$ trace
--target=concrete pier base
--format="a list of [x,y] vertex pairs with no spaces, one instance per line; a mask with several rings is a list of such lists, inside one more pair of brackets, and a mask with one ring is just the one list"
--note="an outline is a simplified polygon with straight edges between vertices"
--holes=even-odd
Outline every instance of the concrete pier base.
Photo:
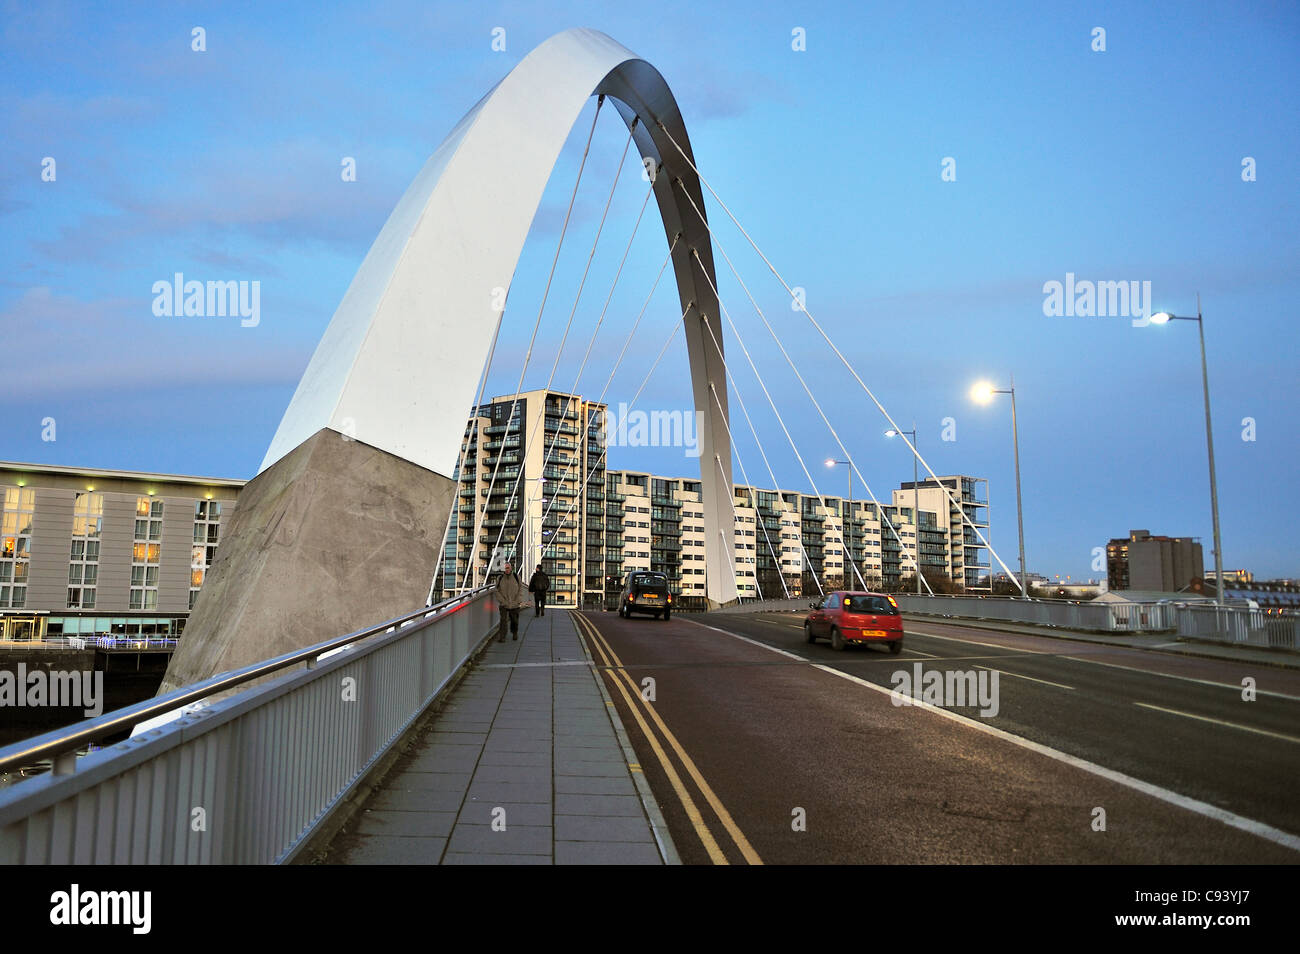
[[229,525],[223,526],[220,545],[159,693],[383,621],[424,605],[456,488],[453,480],[324,427],[246,485]]

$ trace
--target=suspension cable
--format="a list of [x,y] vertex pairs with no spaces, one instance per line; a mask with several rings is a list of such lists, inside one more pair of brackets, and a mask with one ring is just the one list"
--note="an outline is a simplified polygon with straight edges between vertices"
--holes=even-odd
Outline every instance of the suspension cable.
[[[733,512],[733,537],[731,546],[725,548],[729,555],[736,547],[734,523],[740,520],[734,500],[734,490],[729,488],[728,498]],[[754,582],[760,602],[764,599],[762,588],[757,571],[756,552],[756,544],[753,573]],[[727,476],[719,454],[715,453],[714,457],[720,475],[725,485]],[[736,558],[733,554],[731,561],[733,582],[737,574]],[[718,533],[725,538],[725,534],[721,526]],[[755,503],[755,512],[757,517],[758,511],[757,504]]]
[[[689,302],[664,343],[650,369],[643,378],[641,383],[627,407],[631,410],[661,361],[666,350],[685,320],[685,316],[695,306],[695,302]],[[557,533],[565,527],[578,501],[584,499],[586,487],[592,475],[608,455],[609,446],[608,435],[605,445],[593,466],[589,468],[577,495],[569,506],[554,532]],[[555,498],[552,496],[551,504],[553,508]],[[549,515],[550,508],[546,511]]]
[[[657,121],[657,125],[688,164],[697,178],[707,189],[795,302],[798,310],[804,313],[898,435],[902,438],[914,455],[956,509],[964,522],[976,535],[984,546],[1020,588],[1023,596],[1028,596],[1019,578],[1012,572],[967,514],[965,508],[948,487],[941,482],[935,472],[913,443],[906,435],[846,358],[806,308],[806,303],[796,294],[698,169],[692,159],[685,152],[661,121]],[[700,216],[712,237],[713,231],[707,221]],[[917,545],[919,553],[919,532]]]
[[[875,496],[864,476],[859,469],[825,413],[774,330],[742,279],[722,246],[714,239],[713,243],[723,257],[752,304],[811,401],[841,450],[846,456],[850,467],[857,473],[878,513],[899,545],[901,558],[904,554],[904,546],[897,531],[885,510]],[[723,312],[735,336],[740,340],[740,333],[729,313],[724,307]],[[717,291],[703,266],[697,250],[692,250],[708,282],[716,295]],[[911,558],[915,571],[928,588],[928,584],[920,573],[919,564],[915,558]],[[702,218],[700,211],[684,188],[682,190],[697,213]],[[855,562],[854,568],[862,585],[866,588]],[[848,520],[855,520],[850,503]],[[852,558],[852,548],[850,544],[849,549],[850,562],[854,562]],[[918,557],[919,555],[919,516],[918,523]],[[882,552],[882,584],[883,582],[883,550]]]
[[[610,288],[572,385],[565,398],[564,408],[561,414],[561,421],[566,419],[578,390],[583,373],[592,353],[596,339],[602,326],[633,244],[653,190],[653,181],[645,196]],[[542,464],[543,478],[552,458],[555,448],[558,444],[561,433],[557,427],[556,433],[550,441]],[[619,164],[620,173],[632,138],[632,133],[640,119],[635,118],[629,132],[629,137]],[[530,487],[522,513],[527,513],[534,496]],[[524,530],[524,524],[522,520],[515,542],[516,550]],[[609,211],[609,201],[606,202],[605,213]],[[612,200],[614,191],[611,187],[610,200]],[[596,248],[593,243],[593,255]],[[602,227],[604,221],[602,216]]]
[[[769,474],[772,484],[773,490],[779,490],[779,484],[777,480],[751,417],[748,412],[744,399],[738,384],[730,370],[730,366],[724,362],[724,368],[727,378],[731,385],[744,416]],[[704,325],[720,354],[721,352],[721,345],[714,333],[709,322],[705,318]],[[821,582],[817,575],[816,569],[809,562],[810,571],[818,588],[819,593],[824,593]],[[813,486],[814,492],[818,494],[819,501],[824,508],[830,510],[824,499],[817,490],[816,486],[809,474],[809,479]],[[741,463],[739,452],[736,451],[737,460],[741,467],[742,472],[747,482],[749,481],[742,461]],[[757,514],[756,494],[752,485],[750,486],[751,494],[755,494],[755,509]],[[757,370],[751,360],[750,365],[756,376],[758,376]],[[742,341],[740,342],[742,350],[749,358],[749,356]],[[797,457],[799,453],[791,441],[792,447],[795,451]],[[728,435],[730,441],[731,439],[731,433],[728,425]],[[807,554],[805,549],[803,552],[806,559]],[[734,440],[732,442],[733,450],[735,447]],[[718,305],[722,306],[721,298]],[[778,419],[780,419],[779,411],[777,413]],[[842,533],[841,535],[841,543],[843,544]],[[715,401],[717,401],[717,396],[715,392]],[[760,380],[760,386],[764,383]],[[788,438],[790,433],[786,431]],[[802,539],[800,542],[802,551]],[[782,421],[782,426],[784,430],[784,424]],[[787,599],[789,594],[787,588]],[[804,472],[807,474],[806,467]],[[766,394],[765,386],[764,390]],[[775,406],[773,408],[775,412]]]
[[[599,395],[594,403],[601,404],[624,359],[647,308],[655,293],[678,242],[681,237],[679,233],[673,240],[657,274],[655,280],[638,313],[631,329]],[[559,478],[561,482],[568,479],[568,475],[577,462],[576,454],[566,467],[563,475]],[[542,517],[543,526],[555,503],[555,499],[553,495]]]
[[[590,270],[607,217],[627,153],[633,138],[633,127],[629,127],[629,133],[591,247],[557,351],[554,361],[543,392],[542,429],[542,440],[545,441],[546,400],[549,396]],[[523,481],[523,466],[537,433],[525,427],[520,475],[513,488],[506,509],[507,518],[511,512]],[[513,541],[514,552],[518,555],[520,541],[527,523],[527,508],[532,498],[529,490],[520,509],[519,530]],[[506,528],[504,517],[493,550],[499,547]]]
[[[447,539],[454,514],[458,513],[460,490],[460,483],[463,477],[470,440],[467,432],[462,445],[460,457],[455,474],[456,482],[452,505],[444,529],[426,605],[432,605],[446,546]],[[488,358],[483,371],[477,399],[473,407],[470,420],[476,421],[479,409],[482,405],[483,398],[494,357],[500,329],[504,322],[504,307],[494,330]],[[471,541],[470,558],[471,563],[476,544]],[[455,561],[453,560],[452,574],[453,584],[456,576]],[[477,467],[476,475],[472,485],[472,490],[477,491]],[[508,290],[506,300],[508,304]]]
[[[791,434],[785,424],[782,416],[751,356],[742,338],[736,334],[737,340],[745,357],[778,421],[803,472],[823,508],[829,511],[830,507],[826,503],[825,498],[819,490],[815,481],[805,463]],[[868,589],[862,579],[861,574],[857,569],[850,550],[847,554],[849,561],[863,588]],[[708,324],[706,319],[704,323],[720,352],[720,344]],[[728,313],[720,297],[718,297],[719,306],[724,316],[730,321]],[[774,490],[778,486],[773,475]],[[738,399],[740,396],[739,388],[736,388]],[[732,322],[733,334],[736,333],[734,324]],[[741,400],[742,410],[744,410],[743,398]],[[843,542],[843,532],[841,528],[841,538]],[[733,379],[733,387],[735,386]],[[715,289],[714,294],[717,294]],[[747,420],[748,415],[746,411]]]
[[[720,413],[720,418],[727,433],[728,442],[731,447],[741,471],[742,476],[754,502],[754,506],[756,517],[761,527],[771,556],[776,566],[786,599],[790,598],[788,587],[785,582],[784,575],[781,570],[780,561],[775,552],[765,525],[762,521],[757,506],[757,492],[754,486],[749,480],[747,472],[733,438],[715,387],[710,382],[709,390]],[[738,522],[739,518],[734,501],[734,489],[729,488],[728,498],[731,503],[734,517]],[[761,584],[758,584],[757,566],[755,564],[755,581],[762,599]],[[721,469],[720,457],[718,465]]]
[[[537,335],[568,227],[599,115],[604,101],[604,95],[597,98],[597,104],[575,182],[538,312],[515,393],[512,399],[501,447],[495,463],[483,505],[475,525],[471,554],[476,552],[479,544],[478,540],[483,518],[491,501],[492,490],[506,449],[506,442],[518,403],[518,399],[531,358]],[[469,575],[476,561],[472,559],[467,569],[464,583],[468,585]],[[509,505],[502,519],[502,530],[509,517]],[[520,472],[516,479],[516,490],[523,471],[521,458]],[[493,552],[489,553],[489,569],[495,552],[495,544]],[[521,419],[520,432],[524,430],[524,423]]]

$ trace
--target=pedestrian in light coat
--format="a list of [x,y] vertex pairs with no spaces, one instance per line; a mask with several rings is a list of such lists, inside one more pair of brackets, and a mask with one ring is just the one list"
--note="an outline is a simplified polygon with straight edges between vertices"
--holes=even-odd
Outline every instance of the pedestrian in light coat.
[[522,582],[513,570],[512,564],[508,562],[503,565],[503,571],[494,588],[500,610],[501,618],[499,633],[499,641],[504,641],[506,627],[508,623],[513,641],[518,639],[518,620],[520,610],[529,604]]

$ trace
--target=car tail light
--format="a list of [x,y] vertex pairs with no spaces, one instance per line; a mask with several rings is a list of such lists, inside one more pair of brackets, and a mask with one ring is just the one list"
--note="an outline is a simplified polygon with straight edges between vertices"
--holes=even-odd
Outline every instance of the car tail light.
[[669,594],[667,598],[667,602],[671,603],[672,601],[672,594]]
[[629,602],[634,602],[636,597],[635,598],[635,594],[629,594]]

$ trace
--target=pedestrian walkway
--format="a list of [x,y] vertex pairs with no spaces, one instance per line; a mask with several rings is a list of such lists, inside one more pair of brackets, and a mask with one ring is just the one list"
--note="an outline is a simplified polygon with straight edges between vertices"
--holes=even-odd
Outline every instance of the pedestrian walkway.
[[554,609],[537,618],[529,608],[520,614],[520,640],[494,641],[455,690],[430,727],[390,773],[345,832],[334,839],[326,863],[375,864],[676,864],[676,854],[642,776],[634,777],[635,758],[568,612]]

